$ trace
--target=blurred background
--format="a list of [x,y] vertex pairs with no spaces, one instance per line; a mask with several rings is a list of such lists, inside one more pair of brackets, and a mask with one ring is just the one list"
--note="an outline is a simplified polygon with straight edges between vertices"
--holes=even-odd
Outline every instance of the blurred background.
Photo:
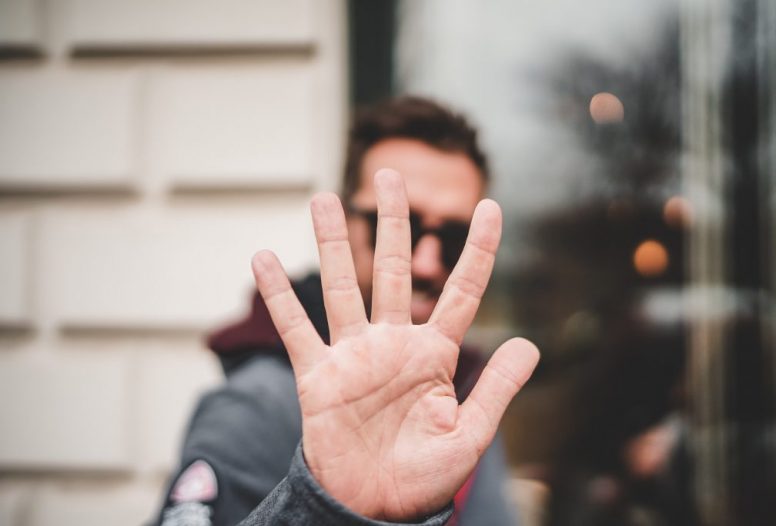
[[425,94],[462,110],[479,126],[495,172],[491,193],[505,208],[505,238],[493,283],[469,339],[487,351],[514,333],[534,339],[544,353],[540,369],[503,420],[503,434],[515,475],[512,491],[527,525],[773,524],[776,520],[776,312],[774,308],[776,217],[776,3],[772,0],[552,0],[548,2],[435,0],[0,0],[0,524],[10,526],[140,524],[154,514],[196,396],[221,380],[219,367],[202,342],[206,331],[241,314],[251,296],[250,255],[263,246],[275,250],[291,273],[298,274],[318,264],[306,204],[314,191],[338,189],[347,123],[354,108],[395,94]]

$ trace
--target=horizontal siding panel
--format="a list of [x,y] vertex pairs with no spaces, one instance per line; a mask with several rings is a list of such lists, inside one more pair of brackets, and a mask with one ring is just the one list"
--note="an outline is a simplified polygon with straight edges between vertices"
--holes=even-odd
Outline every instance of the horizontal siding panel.
[[15,354],[6,356],[0,355],[0,399],[7,402],[0,404],[0,467],[9,470],[125,470],[131,466],[128,421],[128,369],[126,361],[111,354],[70,356],[60,359],[38,360],[35,356],[26,357]]
[[28,326],[31,322],[30,301],[31,281],[30,241],[29,237],[31,232],[30,217],[26,214],[10,212],[0,212],[0,273],[0,325],[8,327],[21,326]]
[[39,189],[47,191],[78,190],[93,188],[127,188],[132,177],[137,84],[134,74],[117,71],[77,71],[67,72],[17,69],[0,72],[0,188]]
[[153,111],[157,140],[152,141],[156,167],[173,187],[222,189],[227,188],[304,187],[313,181],[312,153],[314,84],[311,67],[304,61],[267,61],[259,67],[248,65],[244,67],[181,67],[168,69],[153,82]]
[[248,47],[307,46],[313,44],[313,0],[70,0],[67,29],[69,46],[74,49],[133,50],[194,48],[199,49],[213,48]]
[[227,315],[244,310],[253,284],[250,268],[251,255],[263,247],[276,250],[290,270],[301,270],[314,261],[314,243],[305,196],[285,199],[257,199],[254,207],[218,207],[172,210],[149,213],[132,209],[65,211],[48,214],[43,222],[42,233],[49,299],[59,327],[75,329],[203,329]]

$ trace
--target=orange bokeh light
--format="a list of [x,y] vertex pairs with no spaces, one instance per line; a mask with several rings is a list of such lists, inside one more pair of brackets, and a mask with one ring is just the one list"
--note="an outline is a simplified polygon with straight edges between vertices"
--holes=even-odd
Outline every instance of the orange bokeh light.
[[597,124],[605,124],[613,122],[619,122],[625,118],[625,108],[620,100],[614,94],[604,91],[597,93],[590,99],[590,115]]
[[657,241],[653,240],[645,240],[635,250],[633,256],[634,267],[639,274],[646,277],[653,277],[664,273],[668,267],[669,259],[668,253],[665,247]]
[[693,213],[691,204],[687,199],[679,196],[673,196],[666,201],[664,205],[663,212],[664,221],[670,226],[678,228],[689,226],[692,222]]
[[618,97],[611,93],[605,92],[601,92],[596,94],[591,98],[589,107],[590,115],[595,122],[601,124],[619,122],[624,119],[624,106]]

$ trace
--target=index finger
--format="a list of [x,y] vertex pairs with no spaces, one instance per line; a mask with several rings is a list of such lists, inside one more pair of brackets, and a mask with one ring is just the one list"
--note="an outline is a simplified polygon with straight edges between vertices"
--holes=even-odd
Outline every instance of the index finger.
[[473,320],[491,275],[501,235],[502,219],[500,207],[494,200],[486,199],[478,204],[475,210],[464,250],[459,260],[446,283],[439,300],[429,320],[429,324],[436,326],[439,331],[459,345]]
[[367,324],[364,302],[359,288],[349,241],[346,220],[339,198],[331,193],[316,194],[311,203],[314,227],[319,250],[321,269],[321,277],[325,308],[330,329],[331,343],[335,344],[341,337],[356,333]]
[[286,274],[275,254],[264,249],[253,256],[252,268],[257,287],[271,316],[273,322],[286,348],[296,376],[298,377],[319,362],[327,357],[327,349],[294,292]]

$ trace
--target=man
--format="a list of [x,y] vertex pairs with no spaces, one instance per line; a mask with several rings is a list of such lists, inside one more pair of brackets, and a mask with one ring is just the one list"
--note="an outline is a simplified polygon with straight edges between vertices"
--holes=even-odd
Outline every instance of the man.
[[311,206],[321,263],[321,274],[290,284],[273,253],[261,251],[252,260],[259,293],[249,318],[212,336],[211,345],[223,359],[227,384],[201,399],[184,444],[180,469],[172,481],[159,521],[165,526],[186,525],[277,524],[445,524],[450,518],[462,526],[515,524],[502,490],[506,469],[498,443],[488,449],[504,409],[532,372],[539,355],[530,343],[515,339],[502,345],[483,369],[475,353],[459,349],[489,278],[501,232],[501,213],[494,201],[480,201],[486,187],[487,167],[472,128],[460,117],[426,99],[404,98],[383,104],[359,116],[351,131],[343,195],[347,217],[336,195],[317,194]]

